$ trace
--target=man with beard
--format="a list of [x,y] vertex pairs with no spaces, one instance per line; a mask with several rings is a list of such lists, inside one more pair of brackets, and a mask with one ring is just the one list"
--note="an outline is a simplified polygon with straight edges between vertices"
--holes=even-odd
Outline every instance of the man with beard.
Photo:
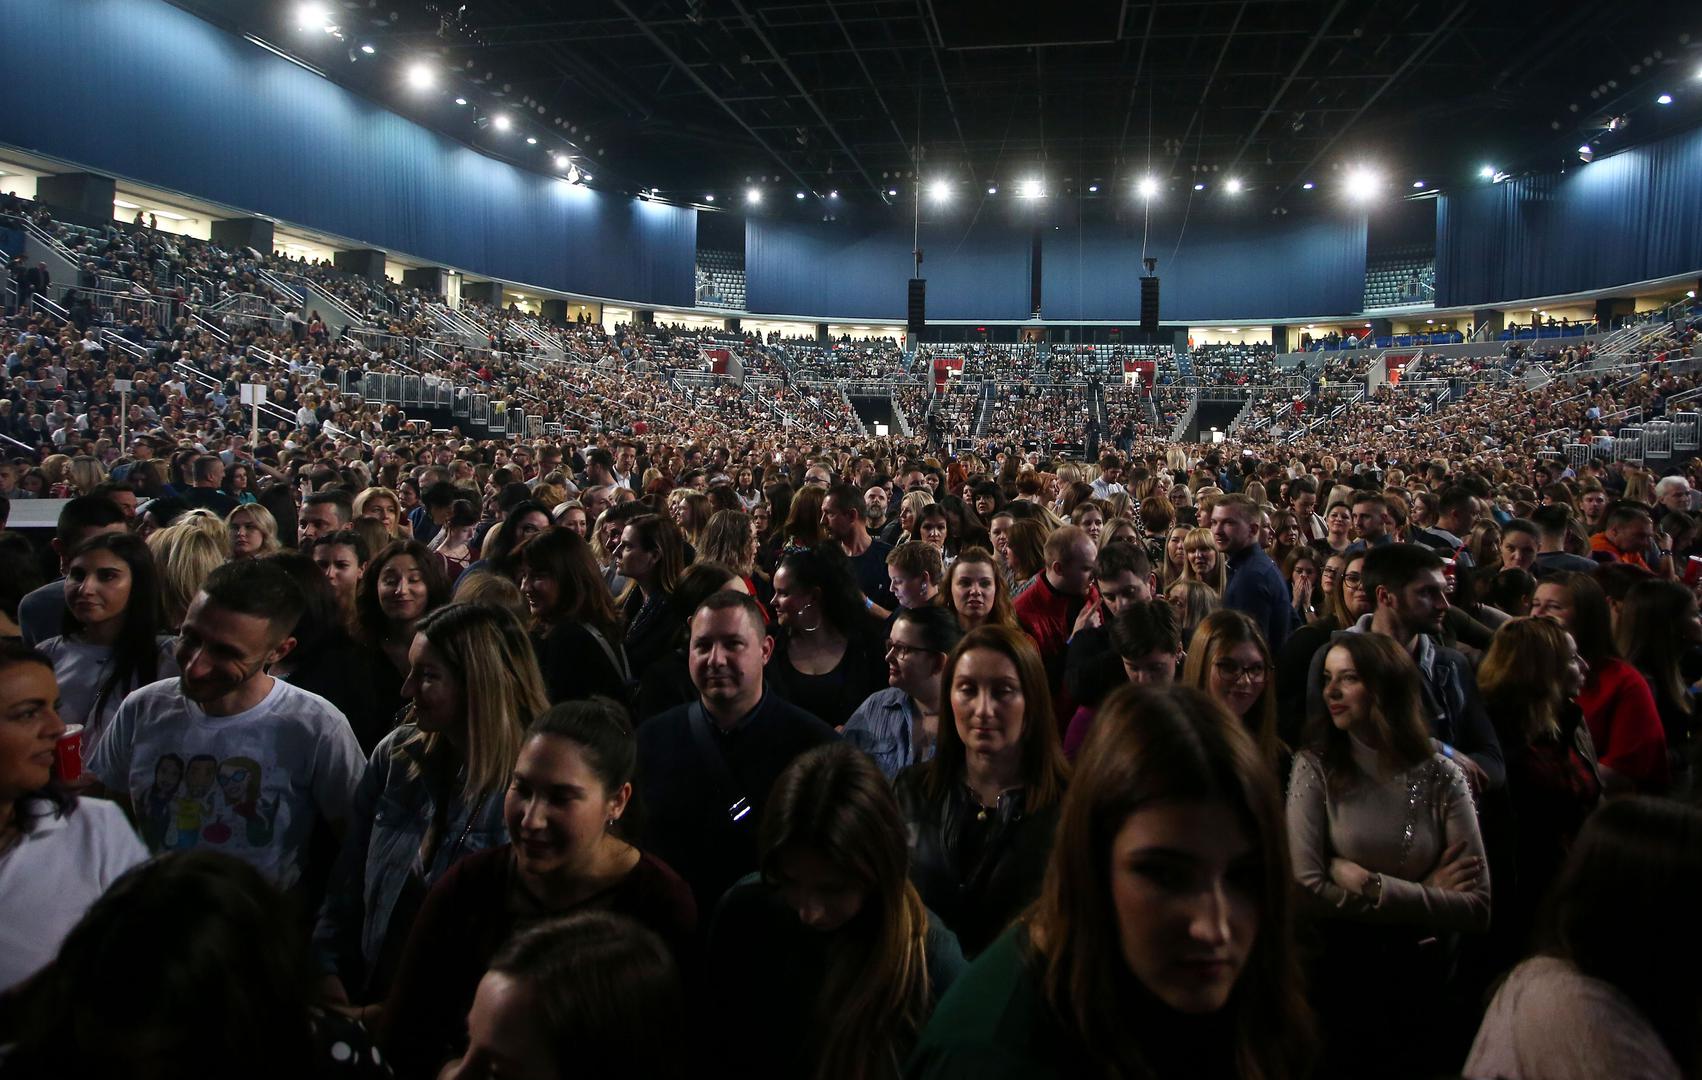
[[[214,571],[188,609],[175,650],[181,677],[162,680],[129,694],[88,757],[88,768],[120,805],[149,808],[160,762],[173,757],[183,762],[243,760],[254,764],[244,779],[255,806],[264,808],[271,827],[258,833],[231,808],[213,799],[186,824],[181,813],[162,830],[144,821],[142,831],[157,852],[165,847],[219,850],[249,862],[286,892],[301,887],[311,837],[322,823],[341,836],[366,762],[347,719],[325,699],[270,676],[266,671],[294,648],[293,632],[306,600],[287,571],[265,559],[227,563]],[[302,897],[309,911],[316,909],[318,897]]]

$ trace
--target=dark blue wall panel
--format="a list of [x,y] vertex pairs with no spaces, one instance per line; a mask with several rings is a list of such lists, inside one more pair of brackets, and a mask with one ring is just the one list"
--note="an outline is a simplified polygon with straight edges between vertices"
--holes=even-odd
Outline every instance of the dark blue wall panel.
[[[752,217],[746,225],[747,308],[758,313],[815,315],[840,319],[904,319],[907,306],[907,281],[914,273],[912,227],[790,223]],[[1027,228],[988,223],[975,227],[947,222],[922,226],[921,243],[925,256],[921,275],[926,278],[928,319],[1021,319],[1029,317],[1031,236]]]
[[53,57],[51,74],[10,78],[0,116],[0,140],[142,183],[159,186],[466,270],[555,289],[657,304],[689,305],[692,301],[695,212],[595,193],[487,157],[158,0],[8,0],[4,8],[5,55],[15,75],[36,58]]
[[1478,304],[1538,298],[1696,272],[1702,268],[1702,128],[1555,174],[1514,179],[1442,196],[1437,210],[1437,304]]
[[[1160,315],[1164,322],[1202,322],[1348,314],[1362,308],[1367,232],[1365,217],[1347,212],[1310,219],[1251,210],[1239,215],[1214,217],[1198,205],[1185,217],[1180,206],[1154,210],[1145,245],[1146,256],[1157,258],[1161,282]],[[1067,221],[1045,235],[1042,265],[1045,319],[1137,321],[1144,221],[1137,218],[1117,225]]]

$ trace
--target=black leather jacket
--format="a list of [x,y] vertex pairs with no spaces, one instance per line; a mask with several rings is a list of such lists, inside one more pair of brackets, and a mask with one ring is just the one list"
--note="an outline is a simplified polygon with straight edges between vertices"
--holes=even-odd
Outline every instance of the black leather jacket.
[[958,937],[966,957],[973,957],[989,945],[1028,904],[1038,896],[1052,844],[1060,807],[1056,803],[1032,814],[1026,811],[1023,791],[1006,794],[990,815],[979,858],[965,867],[966,832],[978,823],[979,806],[967,787],[958,782],[944,800],[931,800],[923,788],[920,767],[913,766],[898,773],[894,790],[907,825],[911,854],[910,875],[923,900]]

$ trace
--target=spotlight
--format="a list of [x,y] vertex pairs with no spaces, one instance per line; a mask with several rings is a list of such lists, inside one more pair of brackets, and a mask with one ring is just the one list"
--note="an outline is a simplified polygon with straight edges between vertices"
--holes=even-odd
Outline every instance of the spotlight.
[[566,155],[556,154],[553,160],[555,167],[559,170],[566,170],[571,163]]
[[987,195],[996,195],[998,190],[996,186],[989,186],[987,189]]
[[1227,180],[1225,185],[1226,191],[1230,194],[1239,194],[1243,189],[1243,182],[1238,178],[1232,177]]
[[836,189],[829,192],[828,199],[839,199],[839,194]]
[[370,44],[362,44],[359,49],[363,54],[372,55],[376,52],[375,47]]
[[713,193],[709,193],[704,196],[704,201],[712,204],[715,200],[715,196]]
[[763,199],[763,194],[760,189],[753,187],[746,190],[746,202],[751,205],[760,205]]
[[329,32],[332,27],[329,11],[324,4],[316,2],[302,3],[297,9],[297,20],[298,28],[305,30],[319,30]]
[[424,91],[429,89],[435,84],[435,75],[432,69],[424,63],[414,63],[407,69],[406,80],[410,88],[417,91]]
[[888,189],[886,194],[890,197],[896,197],[898,193],[897,189]]
[[1206,185],[1202,182],[1197,182],[1194,186],[1194,191],[1201,191],[1205,190]]
[[952,187],[949,181],[942,179],[934,181],[930,187],[930,195],[934,202],[948,202],[952,195]]
[[795,193],[795,198],[798,200],[804,200],[806,197],[806,193],[801,191]]
[[1098,184],[1091,184],[1087,189],[1089,193],[1097,193],[1099,189]]
[[1662,93],[1656,100],[1659,105],[1668,105],[1672,104],[1673,100],[1672,96],[1667,93]]
[[1303,190],[1307,190],[1309,191],[1315,189],[1315,184],[1309,181],[1302,184]]
[[1375,195],[1381,184],[1380,176],[1365,168],[1356,168],[1350,171],[1346,179],[1346,194],[1355,201],[1367,201]]
[[512,127],[512,122],[506,114],[498,113],[492,119],[492,124],[495,129],[500,132],[507,132]]
[[1484,165],[1479,169],[1478,174],[1482,179],[1493,180],[1497,171],[1493,165]]
[[536,137],[528,136],[526,140],[528,145],[536,145],[537,141]]
[[1138,184],[1138,192],[1142,198],[1151,199],[1157,195],[1159,188],[1158,181],[1153,176],[1142,177]]
[[576,184],[589,179],[589,177],[580,173],[576,166],[569,165],[567,172],[567,178],[570,183]]
[[1587,143],[1578,147],[1577,152],[1581,161],[1588,163],[1592,161],[1594,156],[1595,151],[1591,145]]
[[458,106],[466,106],[468,103],[464,97],[458,97],[454,99],[454,103]]
[[1422,189],[1427,186],[1426,181],[1421,179],[1414,182],[1412,186],[1416,189]]
[[1032,178],[1020,181],[1017,193],[1019,197],[1032,199],[1045,197],[1043,181]]

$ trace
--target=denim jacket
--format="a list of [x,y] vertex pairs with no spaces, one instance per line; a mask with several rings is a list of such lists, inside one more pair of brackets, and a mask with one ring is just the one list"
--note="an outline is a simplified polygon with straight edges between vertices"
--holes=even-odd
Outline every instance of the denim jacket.
[[[410,872],[419,870],[420,849],[434,813],[433,792],[416,767],[424,758],[417,727],[408,722],[391,731],[375,748],[356,793],[348,830],[314,931],[314,953],[322,972],[339,975],[352,999],[366,990],[381,955]],[[475,805],[472,820],[461,792],[461,775],[453,781],[454,796],[431,864],[421,875],[427,889],[462,857],[508,842],[503,815],[503,791],[490,792]],[[405,925],[393,929],[405,935]]]

